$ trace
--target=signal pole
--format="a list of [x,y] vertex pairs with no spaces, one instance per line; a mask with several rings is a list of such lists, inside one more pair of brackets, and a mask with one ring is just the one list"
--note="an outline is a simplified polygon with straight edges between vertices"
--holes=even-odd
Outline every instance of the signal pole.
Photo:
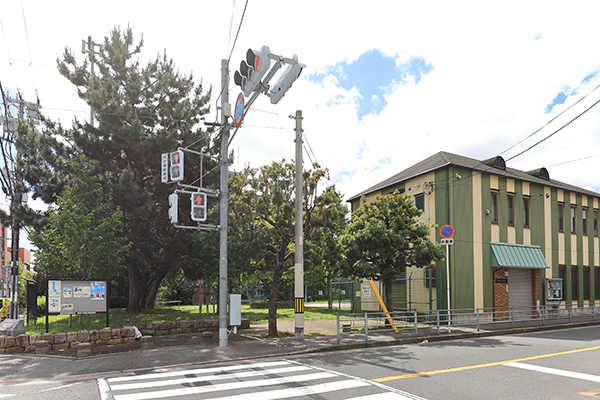
[[227,331],[227,296],[228,280],[227,245],[228,223],[228,160],[229,128],[225,108],[228,101],[228,87],[229,81],[228,60],[222,60],[221,68],[222,76],[221,107],[221,137],[220,156],[219,160],[220,164],[220,203],[219,207],[220,215],[220,250],[219,273],[219,347],[227,347],[228,342]]

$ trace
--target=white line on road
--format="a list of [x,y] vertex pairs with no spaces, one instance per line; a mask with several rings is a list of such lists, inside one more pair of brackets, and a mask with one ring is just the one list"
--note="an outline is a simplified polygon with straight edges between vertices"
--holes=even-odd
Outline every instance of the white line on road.
[[600,382],[600,376],[563,370],[545,367],[527,364],[517,362],[505,364],[502,365],[513,367],[534,371],[543,373],[550,374],[572,378],[595,382]]

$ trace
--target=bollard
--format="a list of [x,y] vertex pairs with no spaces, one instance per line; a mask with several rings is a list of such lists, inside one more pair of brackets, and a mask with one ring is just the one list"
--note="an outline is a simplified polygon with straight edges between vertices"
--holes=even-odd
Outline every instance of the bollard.
[[36,354],[48,354],[49,352],[49,342],[46,340],[39,340],[35,342],[35,350]]
[[82,357],[89,356],[91,353],[91,344],[89,343],[79,343],[79,345],[77,347],[77,357]]
[[141,349],[149,349],[153,348],[153,338],[154,337],[145,335],[141,337]]

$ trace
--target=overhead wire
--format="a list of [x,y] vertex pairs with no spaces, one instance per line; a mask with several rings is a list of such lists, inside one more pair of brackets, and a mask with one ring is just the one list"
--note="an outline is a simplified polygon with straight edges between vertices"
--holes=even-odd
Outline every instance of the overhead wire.
[[30,58],[29,66],[31,69],[32,76],[35,90],[37,103],[39,104],[40,101],[35,76],[32,65],[33,63],[31,49],[30,41],[29,39],[27,25],[24,8],[23,1],[21,0],[21,5],[24,25],[27,44],[28,46],[29,60]]

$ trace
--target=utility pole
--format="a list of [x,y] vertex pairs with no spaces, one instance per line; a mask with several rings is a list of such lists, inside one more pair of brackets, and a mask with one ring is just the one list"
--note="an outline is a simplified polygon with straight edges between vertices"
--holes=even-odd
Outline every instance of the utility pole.
[[221,137],[220,156],[219,160],[220,164],[220,203],[219,207],[220,215],[220,241],[219,276],[219,347],[227,347],[228,342],[227,331],[228,320],[227,309],[228,268],[227,249],[228,221],[228,161],[229,127],[225,109],[228,102],[228,95],[229,73],[227,60],[222,60],[221,66],[222,78],[221,105]]
[[[93,54],[97,54],[95,51],[95,46],[100,46],[92,40],[91,36],[88,36],[88,41],[82,40],[82,53],[84,54],[89,51],[90,57],[91,70],[89,90],[93,89],[92,81],[94,73],[94,61]],[[93,109],[90,100],[90,125],[93,126],[94,124]],[[86,48],[87,45],[87,50]]]
[[295,115],[296,125],[296,135],[295,142],[296,146],[295,175],[295,187],[296,191],[295,204],[295,302],[295,340],[304,340],[304,289],[303,252],[303,184],[302,173],[303,169],[302,152],[302,110],[297,110]]

